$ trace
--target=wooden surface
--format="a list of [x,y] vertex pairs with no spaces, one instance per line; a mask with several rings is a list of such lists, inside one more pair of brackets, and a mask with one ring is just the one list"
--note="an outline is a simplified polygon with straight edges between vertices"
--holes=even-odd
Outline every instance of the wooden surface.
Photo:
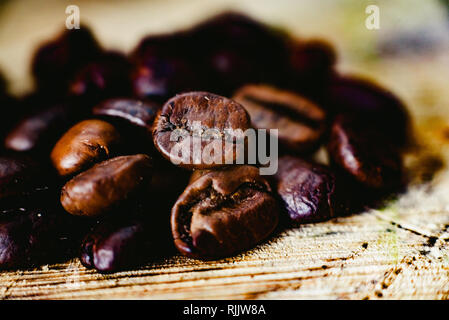
[[[449,58],[448,21],[436,1],[395,1],[395,6],[381,7],[381,31],[367,31],[364,27],[365,16],[363,1],[343,1],[337,8],[331,1],[315,2],[278,0],[272,1],[206,1],[149,1],[130,1],[110,9],[102,0],[96,7],[80,0],[81,13],[86,15],[104,43],[125,49],[131,48],[142,34],[164,30],[165,26],[178,27],[230,6],[243,9],[266,21],[280,25],[302,36],[324,36],[334,42],[340,54],[339,69],[371,76],[392,89],[407,103],[413,117],[418,143],[416,148],[408,154],[406,162],[411,183],[408,192],[392,200],[382,210],[372,210],[358,215],[286,230],[252,250],[232,258],[217,261],[201,262],[179,256],[149,265],[139,270],[103,275],[86,269],[76,260],[56,265],[49,265],[33,270],[0,273],[0,299],[105,299],[128,298],[151,299],[359,299],[397,298],[406,299],[449,299],[449,171],[445,168],[449,157]],[[12,91],[23,92],[30,86],[27,65],[31,50],[37,41],[52,33],[64,20],[64,5],[59,2],[26,20],[26,12],[34,10],[31,1],[19,1],[4,5],[0,27],[0,66],[13,82]],[[432,31],[432,37],[437,37],[434,46],[427,44],[424,51],[406,50],[395,56],[375,54],[380,41],[402,30]]]

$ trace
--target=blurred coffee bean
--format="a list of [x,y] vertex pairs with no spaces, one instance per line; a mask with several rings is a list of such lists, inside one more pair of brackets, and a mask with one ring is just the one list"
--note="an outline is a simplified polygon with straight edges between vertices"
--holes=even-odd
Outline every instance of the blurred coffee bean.
[[338,115],[332,126],[329,139],[328,150],[332,163],[348,174],[361,184],[369,188],[382,189],[391,189],[401,184],[402,180],[402,162],[401,155],[393,143],[381,133],[379,133],[380,128],[376,124],[370,125],[361,121],[357,118],[352,118],[346,115]]
[[28,197],[37,192],[42,191],[48,188],[48,183],[51,182],[52,178],[47,168],[28,157],[20,155],[5,155],[0,157],[0,201],[12,197]]
[[[155,146],[166,159],[176,161],[178,165],[190,169],[200,169],[224,166],[226,160],[236,160],[239,151],[234,148],[225,148],[226,132],[231,129],[241,129],[243,132],[250,127],[250,119],[248,113],[239,103],[221,96],[205,92],[191,92],[177,95],[171,99],[163,106],[154,123],[153,136]],[[212,152],[204,158],[205,151],[211,144],[215,144],[222,152]],[[201,149],[200,159],[194,159],[193,146],[199,144]],[[190,150],[188,159],[173,151],[179,146],[182,152],[186,154]],[[172,134],[187,134],[174,141]],[[206,140],[206,134],[215,135]],[[201,128],[194,128],[197,123]],[[195,131],[202,130],[202,135]]]
[[244,84],[261,82],[276,83],[283,75],[282,70],[285,70],[285,61],[287,61],[287,51],[284,36],[271,28],[247,16],[232,12],[229,12],[215,16],[193,28],[191,39],[194,49],[198,49],[195,53],[199,68],[206,73],[207,85],[213,87],[206,90],[226,95],[231,95],[235,89]]
[[278,129],[278,136],[280,145],[287,152],[302,153],[313,150],[317,147],[326,129],[326,113],[318,106],[309,100],[292,92],[279,89],[264,85],[246,85],[237,91],[233,99],[243,105],[250,115],[253,128],[261,129]]
[[288,42],[289,50],[289,66],[287,72],[290,77],[288,80],[290,82],[289,87],[299,92],[318,98],[323,92],[330,78],[333,74],[336,61],[336,54],[334,48],[328,43],[324,41],[315,39],[306,41],[301,41],[296,39],[292,39]]
[[70,82],[69,89],[69,95],[73,98],[79,100],[79,104],[86,104],[89,108],[104,99],[114,97],[127,96],[131,95],[131,82],[130,78],[131,64],[124,55],[117,52],[105,52],[96,59],[86,65],[78,71]]
[[334,217],[334,209],[336,204],[335,197],[335,178],[332,172],[324,166],[302,160],[302,159],[289,156],[284,156],[279,159],[278,164],[278,171],[274,178],[276,191],[282,201],[291,221],[295,223],[306,223],[322,221]]
[[32,61],[32,70],[37,86],[41,90],[46,91],[50,90],[55,95],[64,93],[69,80],[79,68],[96,58],[101,51],[100,47],[89,29],[82,25],[80,29],[65,30],[59,36],[40,47],[35,54]]
[[176,247],[183,254],[191,257],[205,259],[217,258],[230,255],[253,246],[271,234],[278,222],[278,208],[267,181],[260,176],[257,168],[249,166],[235,166],[222,170],[212,171],[202,176],[187,187],[172,209],[171,224],[172,232]]
[[348,114],[352,117],[357,117],[358,121],[377,126],[377,131],[385,136],[392,142],[398,145],[402,145],[406,143],[408,138],[409,120],[409,116],[403,104],[394,94],[372,82],[358,78],[352,77],[342,77],[340,76],[333,79],[329,86],[327,96],[329,106],[334,112]]
[[[148,191],[151,183],[153,172],[153,167],[151,159],[147,155],[139,154],[137,155],[116,157],[102,162],[83,172],[73,178],[64,185],[61,192],[61,203],[66,211],[74,215],[93,217],[108,213],[122,205],[141,192]],[[148,197],[148,195],[142,195],[142,197]]]
[[126,270],[143,264],[151,260],[157,259],[166,255],[170,252],[170,237],[168,215],[163,216],[163,212],[158,212],[157,208],[149,209],[149,212],[145,212],[141,215],[133,215],[131,218],[123,215],[102,221],[89,233],[85,237],[81,245],[80,260],[85,267],[89,268],[93,268],[101,272],[114,272],[122,270]]
[[51,159],[54,166],[60,175],[65,177],[74,175],[90,167],[94,164],[118,154],[121,142],[121,136],[114,126],[107,122],[100,120],[84,120],[71,128],[61,137],[55,145],[51,153]]
[[191,40],[191,33],[188,31],[179,31],[177,32],[164,34],[152,35],[143,38],[130,55],[131,60],[136,63],[140,63],[148,57],[177,57],[187,61],[191,59],[191,54],[193,50]]
[[78,228],[78,221],[66,213],[52,205],[46,207],[47,209],[19,207],[12,209],[0,211],[0,269],[14,269],[24,267],[34,267],[41,264],[59,262],[73,254],[74,249],[79,243],[80,234]]
[[37,153],[41,156],[48,157],[48,153],[65,130],[66,130],[82,116],[79,113],[66,103],[55,104],[41,110],[35,111],[25,117],[13,127],[11,131],[6,136],[4,144],[6,149],[21,152],[30,152]]
[[133,87],[133,92],[136,97],[140,99],[147,99],[162,103],[172,96],[178,93],[200,88],[199,78],[195,69],[184,59],[176,57],[155,55],[153,56],[147,56],[141,59],[135,66],[131,75]]

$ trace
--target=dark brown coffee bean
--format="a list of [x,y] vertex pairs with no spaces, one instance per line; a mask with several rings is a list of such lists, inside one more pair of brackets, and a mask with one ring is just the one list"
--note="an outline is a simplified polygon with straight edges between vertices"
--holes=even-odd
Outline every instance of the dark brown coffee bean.
[[232,95],[235,90],[246,83],[276,83],[283,74],[288,56],[283,35],[269,27],[247,16],[232,12],[227,12],[213,17],[193,28],[190,41],[199,69],[205,73],[205,85],[209,87],[205,90],[228,96]]
[[60,175],[65,177],[74,175],[88,168],[94,164],[109,158],[117,154],[121,141],[120,135],[114,126],[105,121],[97,120],[85,120],[75,125],[64,134],[55,145],[51,153],[51,159],[54,166]]
[[[234,160],[239,156],[237,148],[225,148],[225,142],[227,130],[232,129],[241,129],[243,132],[250,127],[250,119],[248,113],[239,103],[221,96],[205,92],[191,92],[178,95],[171,99],[163,106],[154,123],[153,134],[153,138],[155,146],[166,159],[177,162],[180,166],[191,169],[196,169],[220,167],[225,165],[225,160]],[[218,154],[213,153],[209,154],[210,158],[206,159],[199,154],[200,159],[196,158],[194,153],[193,146],[197,144],[201,144],[201,152],[204,152],[206,146],[215,142],[218,144],[222,152]],[[173,152],[175,145],[182,146],[182,151],[190,148],[190,155],[184,159],[178,153]],[[214,136],[211,140],[206,139],[204,134],[196,135],[195,129],[217,133],[219,137]],[[172,135],[175,131],[187,135],[175,140]],[[194,128],[195,124],[199,124],[201,128]]]
[[176,247],[182,254],[192,257],[205,259],[216,258],[230,255],[253,246],[271,234],[278,222],[278,208],[267,181],[260,176],[257,168],[249,166],[235,166],[223,170],[211,171],[195,181],[187,187],[172,209],[171,224],[172,232]]
[[170,249],[167,245],[170,241],[169,226],[168,219],[162,223],[156,221],[157,217],[151,219],[150,217],[163,213],[155,210],[151,212],[145,212],[148,218],[144,218],[143,216],[130,218],[121,216],[117,218],[105,220],[99,223],[84,239],[81,245],[80,261],[88,268],[94,268],[98,271],[103,272],[113,272],[124,270],[144,264],[152,259],[156,259],[168,253]]
[[388,189],[400,185],[402,178],[402,161],[401,156],[396,147],[379,132],[380,128],[375,125],[371,126],[357,118],[351,118],[347,116],[340,115],[335,120],[332,126],[329,140],[328,149],[329,154],[333,163],[357,181],[366,187],[380,189]]
[[136,126],[144,128],[150,133],[151,133],[153,122],[158,111],[161,108],[159,104],[146,101],[144,102],[139,100],[123,98],[117,98],[115,99],[110,99],[105,101],[93,108],[93,114],[96,115],[122,119]]
[[21,120],[7,135],[4,143],[6,149],[22,152],[34,152],[47,153],[45,156],[48,157],[48,153],[64,131],[68,129],[79,116],[66,104],[57,104],[32,113]]
[[326,220],[334,217],[335,199],[335,178],[329,169],[321,165],[305,161],[301,159],[289,156],[284,156],[279,159],[278,164],[278,171],[274,178],[277,193],[282,200],[291,221],[298,223],[306,223]]
[[337,59],[334,48],[329,44],[321,40],[316,40],[300,41],[295,39],[291,39],[288,44],[289,48],[289,62],[286,74],[290,75],[290,87],[294,90],[319,99],[319,95],[323,94],[323,90],[334,73],[334,67]]
[[73,98],[79,99],[79,104],[90,105],[95,104],[105,99],[115,97],[128,96],[132,93],[130,80],[131,64],[123,54],[116,52],[106,52],[93,61],[86,65],[78,71],[70,82],[69,89],[69,95]]
[[374,83],[360,78],[336,76],[330,83],[326,96],[328,100],[328,106],[337,114],[341,113],[347,114],[351,117],[357,117],[358,121],[366,123],[368,125],[376,125],[378,133],[382,134],[392,142],[398,145],[404,145],[409,140],[410,118],[403,104],[394,94]]
[[0,269],[10,269],[35,266],[45,263],[52,263],[68,257],[73,251],[74,246],[79,243],[78,224],[79,223],[62,210],[55,209],[25,208],[21,207],[16,209],[2,210],[0,213]]
[[66,30],[55,39],[50,41],[39,48],[34,57],[32,63],[32,71],[38,86],[40,90],[51,91],[53,94],[64,93],[68,82],[74,73],[82,66],[96,58],[101,51],[99,46],[89,29],[82,25],[80,29]]
[[61,202],[65,210],[73,215],[88,216],[98,216],[107,213],[123,204],[133,196],[139,192],[149,188],[151,182],[153,171],[152,162],[148,156],[141,154],[137,155],[116,157],[102,162],[76,176],[66,183],[61,192]]
[[12,155],[8,156],[0,156],[0,200],[1,200],[11,197],[16,197],[27,196],[41,189],[46,189],[45,178],[51,179],[49,178],[48,171],[36,162],[27,157],[16,155]]
[[252,124],[255,128],[262,129],[278,129],[278,135],[280,144],[286,151],[293,152],[306,152],[311,150],[317,146],[326,128],[326,114],[321,108],[309,100],[292,92],[286,91],[263,85],[245,85],[234,95],[233,99],[243,105],[250,115]]

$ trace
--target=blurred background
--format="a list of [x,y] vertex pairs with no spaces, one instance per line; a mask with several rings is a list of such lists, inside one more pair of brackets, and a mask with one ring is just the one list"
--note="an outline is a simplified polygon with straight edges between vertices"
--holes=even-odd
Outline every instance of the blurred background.
[[[417,125],[432,129],[446,127],[449,117],[449,0],[398,0],[392,1],[342,0],[338,1],[330,0],[133,0],[124,1],[112,0],[83,1],[45,0],[0,0],[0,70],[7,76],[10,91],[15,94],[23,94],[33,89],[30,74],[30,60],[37,47],[44,41],[53,37],[65,28],[66,6],[75,4],[80,7],[81,24],[90,26],[96,36],[106,48],[117,49],[128,52],[134,48],[143,36],[187,28],[202,20],[227,10],[240,11],[269,24],[286,30],[290,33],[304,39],[317,38],[326,39],[335,46],[338,54],[338,70],[345,73],[358,74],[373,78],[381,84],[391,89],[404,100],[414,116]],[[368,15],[365,11],[366,7],[373,4],[378,5],[380,10],[380,30],[368,30],[364,24]]]

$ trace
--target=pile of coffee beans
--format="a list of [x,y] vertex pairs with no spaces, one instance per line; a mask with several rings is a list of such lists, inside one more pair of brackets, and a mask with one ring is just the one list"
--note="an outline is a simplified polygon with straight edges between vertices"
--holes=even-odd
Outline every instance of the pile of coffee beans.
[[[31,62],[36,91],[17,99],[7,93],[5,81],[0,80],[0,102],[4,111],[1,118],[0,191],[0,269],[26,268],[61,261],[78,254],[83,265],[101,272],[112,272],[138,266],[179,252],[184,255],[199,259],[214,259],[230,256],[251,248],[283,228],[354,213],[379,204],[391,194],[402,191],[405,185],[402,163],[402,154],[409,141],[409,117],[401,101],[389,91],[364,79],[339,73],[335,67],[337,58],[332,46],[323,41],[298,39],[238,13],[224,13],[182,32],[145,37],[129,55],[104,50],[86,26],[64,32],[38,49]],[[234,164],[241,154],[237,148],[225,148],[225,130],[245,130],[252,129],[276,129],[279,144],[278,171],[271,175],[261,175],[262,162]],[[207,149],[206,141],[195,135],[195,123],[200,123],[201,132],[212,130],[215,134],[213,159],[196,158],[192,145]],[[183,130],[193,142],[186,157],[174,157],[172,151],[180,142],[171,138],[176,130]],[[317,162],[315,155],[318,150],[327,155],[328,161]]]

